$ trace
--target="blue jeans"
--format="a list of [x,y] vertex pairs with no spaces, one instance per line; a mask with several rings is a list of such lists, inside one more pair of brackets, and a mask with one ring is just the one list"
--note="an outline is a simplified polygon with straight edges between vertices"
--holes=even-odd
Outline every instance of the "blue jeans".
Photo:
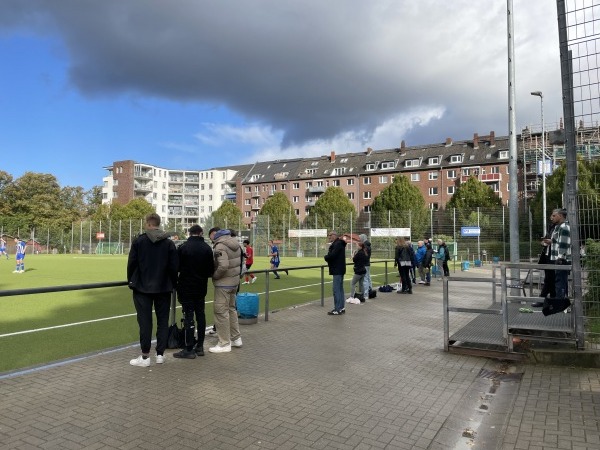
[[372,285],[370,273],[370,266],[365,266],[366,270],[363,281],[363,293],[365,296],[365,298],[368,298],[368,294],[371,287],[372,289]]
[[334,309],[339,311],[343,309],[345,305],[345,297],[343,283],[344,279],[344,275],[333,275],[333,289],[334,305]]

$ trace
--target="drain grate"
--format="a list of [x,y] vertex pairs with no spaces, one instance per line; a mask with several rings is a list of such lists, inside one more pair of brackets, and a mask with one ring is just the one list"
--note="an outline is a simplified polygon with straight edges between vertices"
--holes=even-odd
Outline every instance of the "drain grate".
[[480,378],[485,378],[500,381],[521,381],[523,374],[522,372],[516,373],[509,373],[501,371],[490,370],[486,369],[481,369],[477,377]]

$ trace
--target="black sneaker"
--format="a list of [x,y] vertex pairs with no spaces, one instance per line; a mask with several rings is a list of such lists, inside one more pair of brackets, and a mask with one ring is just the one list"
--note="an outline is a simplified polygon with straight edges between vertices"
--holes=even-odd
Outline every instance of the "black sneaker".
[[196,357],[196,351],[184,349],[180,351],[173,354],[173,357],[177,358],[190,359],[195,359]]
[[339,311],[340,313],[341,314],[345,314],[346,312],[345,308],[343,308]]
[[204,356],[204,352],[203,347],[197,346],[194,349],[196,355],[199,356]]
[[531,307],[536,307],[534,308],[542,307],[544,306],[544,302],[535,302],[531,304]]
[[340,310],[333,309],[326,314],[331,315],[340,315],[345,313],[345,311],[344,309]]

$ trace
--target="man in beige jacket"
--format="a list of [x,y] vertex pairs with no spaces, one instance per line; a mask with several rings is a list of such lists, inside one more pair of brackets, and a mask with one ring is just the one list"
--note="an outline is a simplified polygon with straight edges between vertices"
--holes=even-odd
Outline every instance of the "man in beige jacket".
[[216,353],[231,352],[232,347],[242,347],[242,341],[239,328],[236,306],[236,295],[239,287],[242,259],[241,248],[236,238],[232,236],[230,231],[216,227],[209,230],[209,236],[213,244],[214,264],[215,270],[212,277],[214,288],[214,319],[218,340],[217,345],[209,348],[209,352]]

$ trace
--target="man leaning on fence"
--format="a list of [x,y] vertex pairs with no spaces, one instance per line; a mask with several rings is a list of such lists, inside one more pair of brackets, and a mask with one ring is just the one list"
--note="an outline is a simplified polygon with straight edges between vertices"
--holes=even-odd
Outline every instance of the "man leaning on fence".
[[[557,266],[571,265],[571,237],[570,226],[567,220],[567,211],[564,209],[554,209],[550,218],[554,226],[550,239],[544,239],[543,242],[550,246],[550,261]],[[568,298],[568,279],[570,270],[555,270],[555,285],[556,299],[549,299],[544,303],[543,310],[544,315],[553,314],[567,309],[570,305]]]
[[150,363],[149,355],[151,347],[151,339],[153,326],[152,311],[154,307],[157,322],[156,363],[161,364],[165,362],[164,352],[167,346],[169,313],[171,294],[177,283],[178,267],[178,257],[176,248],[169,234],[160,229],[160,216],[154,212],[146,216],[145,223],[146,231],[133,242],[128,256],[127,273],[128,286],[133,290],[133,300],[137,315],[142,355],[130,361],[131,366],[149,367]]
[[[194,224],[189,229],[189,238],[177,249],[179,258],[179,276],[177,288],[178,299],[182,306],[184,324],[185,348],[173,355],[177,358],[193,359],[197,356],[204,356],[203,346],[206,326],[205,309],[205,297],[207,293],[208,278],[212,277],[214,270],[213,252],[202,236],[203,230],[200,225]],[[194,315],[195,315],[198,332],[196,342]]]

